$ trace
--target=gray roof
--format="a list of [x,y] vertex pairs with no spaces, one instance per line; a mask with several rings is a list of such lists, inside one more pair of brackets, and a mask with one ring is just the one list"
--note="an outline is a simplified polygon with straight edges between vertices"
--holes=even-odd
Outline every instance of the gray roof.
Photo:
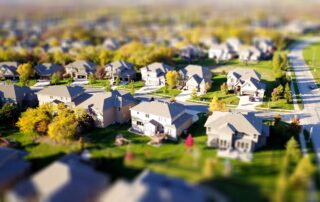
[[77,86],[64,86],[60,85],[62,86],[50,86],[43,89],[36,94],[43,95],[48,95],[53,96],[64,97],[73,98],[79,95],[84,93],[84,91],[83,87]]
[[165,64],[163,63],[155,62],[153,63],[148,65],[142,68],[143,69],[145,69],[149,71],[157,72],[157,74],[166,73],[168,71],[174,70],[175,68],[171,66]]
[[105,93],[87,94],[82,95],[84,96],[88,95],[86,99],[82,102],[81,103],[77,103],[77,99],[82,99],[82,96],[81,96],[75,100],[77,106],[82,107],[87,109],[90,108],[94,108],[99,111],[102,112],[112,107],[121,107],[126,106],[133,103],[136,103],[136,101],[130,93],[124,91],[120,91],[116,90],[114,91]]
[[14,182],[18,177],[22,177],[28,171],[30,167],[30,163],[24,160],[24,159],[28,154],[28,152],[18,150],[10,148],[2,147],[0,147],[0,189],[1,189],[6,185]]
[[151,101],[153,102],[142,102],[139,104],[131,108],[131,110],[132,110],[145,113],[163,117],[168,118],[173,118],[177,116],[179,114],[185,111],[185,107],[183,105],[176,103],[170,103],[155,101]]
[[261,118],[256,117],[253,113],[243,114],[239,112],[221,112],[217,111],[212,114],[207,120],[205,124],[205,127],[209,127],[216,131],[218,133],[225,134],[223,133],[229,134],[235,131],[244,133],[250,135],[258,134],[256,135],[258,135],[262,133],[262,127],[263,123]]
[[49,63],[42,63],[44,64],[39,64],[35,66],[35,69],[37,73],[41,76],[51,76],[52,74],[57,72],[60,71],[62,72],[64,69],[61,65]]
[[197,65],[189,65],[179,71],[184,75],[189,78],[195,75],[197,75],[201,78],[205,79],[208,82],[212,77],[212,72],[208,69],[204,67]]
[[192,202],[196,201],[203,202],[208,200],[206,193],[201,189],[198,186],[189,184],[181,179],[175,178],[145,170],[145,171],[140,174],[132,183],[128,183],[122,180],[116,182],[114,186],[109,189],[103,196],[100,201],[105,201],[120,202],[124,201],[135,202],[153,202],[176,201]]
[[0,75],[17,76],[18,76],[17,69],[19,65],[19,63],[17,62],[1,62],[0,65]]
[[110,66],[111,67],[115,70],[116,69],[132,69],[134,65],[133,64],[122,60],[118,60],[118,61],[113,62],[106,65],[106,66]]
[[253,78],[257,80],[260,80],[261,79],[261,75],[256,71],[252,69],[244,68],[236,68],[234,69],[229,72],[228,71],[228,76],[232,74],[238,79],[241,79],[239,80],[244,81],[248,79]]
[[4,98],[17,99],[22,99],[26,97],[28,95],[26,94],[31,94],[32,92],[30,88],[26,86],[9,85],[5,84],[6,85],[0,84],[0,97]]
[[29,179],[25,180],[20,183],[12,190],[8,193],[9,199],[16,201],[28,201],[34,197],[38,197],[39,201],[74,201],[85,202],[90,201],[106,187],[108,179],[105,175],[94,170],[90,165],[83,162],[79,155],[70,154],[63,157],[59,160],[51,164],[50,165],[34,175]]

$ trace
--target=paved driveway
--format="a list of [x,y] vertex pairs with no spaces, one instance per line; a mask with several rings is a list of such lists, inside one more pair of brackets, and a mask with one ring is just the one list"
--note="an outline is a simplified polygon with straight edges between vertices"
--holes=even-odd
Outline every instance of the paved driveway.
[[155,91],[161,88],[163,86],[145,86],[141,88],[135,92],[135,95],[143,95],[154,92]]
[[85,79],[75,79],[71,84],[71,86],[81,86],[85,85],[89,83],[89,81]]
[[240,100],[239,101],[239,105],[238,103],[237,109],[241,109],[246,110],[255,111],[255,107],[262,104],[262,101],[255,101],[253,102],[249,100],[249,96],[238,96]]
[[175,97],[175,100],[183,102],[188,101],[186,100],[190,99],[192,91],[193,90],[183,90],[180,94]]

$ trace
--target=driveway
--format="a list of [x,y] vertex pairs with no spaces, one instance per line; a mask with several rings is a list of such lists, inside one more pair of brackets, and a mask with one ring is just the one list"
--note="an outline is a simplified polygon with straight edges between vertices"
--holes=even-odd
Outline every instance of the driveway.
[[190,99],[192,91],[193,90],[182,90],[182,92],[178,95],[175,97],[175,100],[182,102],[184,102],[188,100],[189,99]]
[[42,88],[46,86],[49,86],[50,85],[50,81],[46,80],[38,80],[37,83],[36,83],[31,87]]
[[87,84],[90,82],[86,79],[75,79],[71,84],[71,86],[82,86]]
[[241,109],[246,110],[255,111],[255,107],[262,104],[262,101],[255,101],[253,102],[249,100],[249,96],[238,96],[240,100],[239,101],[239,105],[238,103],[237,109]]
[[135,95],[143,95],[151,93],[161,88],[163,86],[145,86],[141,88],[135,92]]

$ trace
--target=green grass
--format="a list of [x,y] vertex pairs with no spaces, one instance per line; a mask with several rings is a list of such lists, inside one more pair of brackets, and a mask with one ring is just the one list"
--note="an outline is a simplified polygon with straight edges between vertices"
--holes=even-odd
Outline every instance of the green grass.
[[99,87],[97,88],[105,87],[106,81],[107,80],[94,80],[96,81],[92,84],[89,83],[84,86],[86,87]]
[[[139,90],[141,88],[145,85],[145,82],[143,81],[134,81],[134,88],[135,90]],[[125,84],[127,85],[122,85],[118,87],[118,89],[129,90],[130,90],[130,88],[129,84]]]
[[[56,85],[68,85],[69,84],[69,80],[65,79],[61,80],[60,79]],[[55,84],[50,84],[53,85]]]
[[318,85],[320,84],[320,47],[320,43],[315,43],[308,46],[303,50],[303,56],[305,60],[307,65],[308,65],[313,76],[315,80]]
[[293,68],[292,66],[288,67],[290,68],[291,75],[291,79],[293,83],[293,88],[295,89],[293,89],[295,93],[296,97],[296,101],[298,105],[300,110],[304,109],[303,108],[303,105],[301,96],[299,90],[298,85],[296,81],[295,72],[294,73]]
[[[30,87],[36,84],[38,82],[34,79],[30,79],[32,80],[28,80],[26,84],[26,85]],[[20,86],[24,86],[23,85],[19,80],[16,84],[16,85]]]
[[226,75],[219,74],[213,76],[212,81],[213,81],[211,89],[205,94],[197,97],[198,98],[196,98],[192,100],[201,101],[210,102],[214,96],[216,96],[221,100],[222,100],[227,104],[232,105],[236,105],[239,103],[239,99],[236,95],[232,93],[226,94],[223,93],[220,89],[221,84],[227,81]]
[[177,89],[173,89],[167,88],[167,92],[164,92],[164,88],[166,87],[163,87],[159,89],[152,93],[150,94],[152,94],[165,97],[173,97],[171,96],[175,97],[181,93],[181,90]]

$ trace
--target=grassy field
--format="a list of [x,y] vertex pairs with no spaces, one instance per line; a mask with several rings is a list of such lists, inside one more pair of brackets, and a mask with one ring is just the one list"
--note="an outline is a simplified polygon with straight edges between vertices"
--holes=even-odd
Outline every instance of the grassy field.
[[152,94],[165,97],[173,97],[171,96],[175,97],[181,93],[181,90],[177,89],[173,89],[167,88],[167,92],[165,94],[164,89],[166,87],[163,87],[157,90],[153,93]]
[[[145,85],[145,82],[143,81],[134,81],[134,89],[137,90],[138,90]],[[125,84],[127,85],[122,85],[117,88],[117,89],[130,90],[129,84]]]
[[[85,135],[86,146],[91,152],[94,159],[100,162],[99,170],[108,174],[114,180],[120,177],[131,179],[144,169],[148,168],[154,171],[181,178],[194,183],[204,184],[219,190],[233,201],[268,201],[273,194],[279,169],[279,163],[282,159],[284,155],[284,147],[272,142],[268,143],[269,146],[255,153],[251,163],[220,159],[216,155],[216,150],[206,147],[206,137],[203,125],[207,117],[202,115],[199,121],[192,126],[187,133],[192,133],[195,143],[192,150],[185,147],[183,140],[176,143],[168,142],[159,147],[160,148],[147,145],[149,138],[128,132],[129,125],[115,125],[102,129],[96,129],[90,132]],[[31,137],[20,133],[17,129],[1,126],[0,131],[4,137],[16,140],[21,143],[19,148],[29,151],[30,153],[27,159],[34,163],[34,170],[39,170],[62,155],[66,153],[78,151],[79,147],[77,142],[68,145],[58,144],[49,141],[34,143]],[[204,163],[207,158],[214,160],[214,176],[209,179],[203,176],[203,171]],[[115,146],[114,141],[117,134],[123,134],[124,137],[132,141],[130,145],[124,146]],[[127,151],[131,151],[135,155],[132,161],[124,161],[124,157]],[[227,167],[231,168],[230,174],[224,173]]]
[[196,98],[193,100],[199,101],[203,101],[210,102],[214,96],[216,96],[221,100],[222,100],[227,104],[233,105],[237,105],[239,103],[239,99],[236,95],[232,93],[228,94],[224,94],[220,89],[221,84],[227,81],[226,75],[219,74],[215,74],[212,79],[213,83],[211,88],[207,93]]
[[316,44],[312,44],[304,49],[303,52],[303,56],[310,69],[313,76],[318,85],[320,84],[320,43],[314,43]]
[[90,88],[95,87],[102,88],[100,87],[105,87],[106,81],[107,80],[94,80],[96,81],[92,84],[89,83],[85,85],[85,87],[89,87]]

